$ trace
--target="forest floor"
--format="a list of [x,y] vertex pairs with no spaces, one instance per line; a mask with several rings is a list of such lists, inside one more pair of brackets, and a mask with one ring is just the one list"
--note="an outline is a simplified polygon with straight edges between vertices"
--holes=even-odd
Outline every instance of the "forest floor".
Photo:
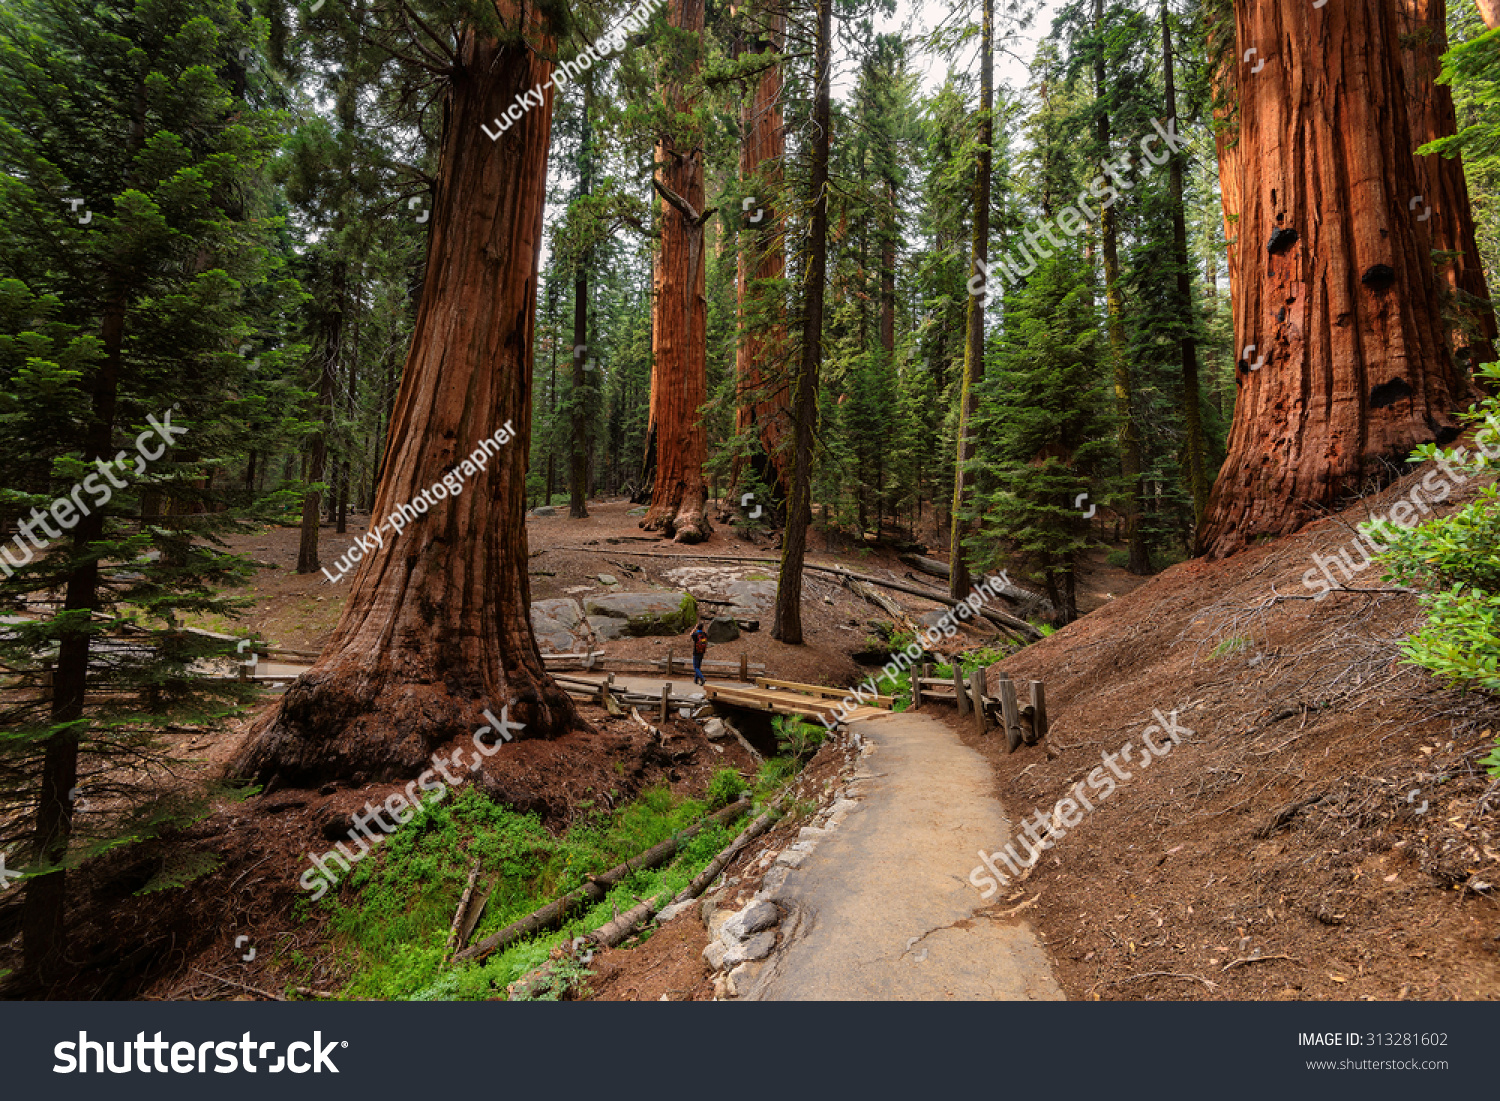
[[[1060,989],[1068,998],[1181,999],[1493,998],[1500,995],[1500,915],[1490,886],[1500,874],[1494,810],[1500,791],[1477,764],[1500,728],[1500,713],[1482,697],[1453,693],[1399,660],[1398,641],[1420,618],[1414,598],[1396,593],[1335,593],[1315,603],[1300,583],[1314,555],[1347,544],[1352,526],[1407,493],[1421,471],[1349,511],[1221,562],[1187,561],[1152,579],[1132,578],[1094,552],[1079,585],[1084,618],[1000,663],[1014,678],[1045,680],[1052,728],[1048,744],[1007,755],[994,733],[982,738],[940,705],[927,712],[992,765],[994,791],[1010,824],[1051,805],[1163,712],[1194,732],[1148,771],[1138,771],[1052,848],[1022,882],[978,906],[976,920],[1011,922],[1019,906],[1049,952]],[[78,979],[55,997],[250,997],[297,981],[337,989],[319,913],[303,914],[297,880],[309,851],[329,849],[355,809],[385,797],[389,785],[280,792],[221,807],[170,845],[133,845],[91,862],[70,878]],[[597,732],[549,742],[519,742],[485,763],[487,790],[508,792],[558,834],[596,799],[616,805],[657,784],[699,798],[718,767],[754,774],[756,763],[737,743],[709,744],[698,724],[672,716],[666,748],[633,723],[585,708]],[[643,535],[626,502],[590,503],[591,518],[530,517],[533,599],[593,592],[601,568],[623,581],[614,591],[680,587],[664,574],[674,563],[622,553],[775,558],[769,539],[719,526],[710,542],[689,548]],[[772,642],[768,609],[760,629],[713,650],[714,659],[763,661],[773,677],[848,686],[873,671],[853,655],[868,647],[882,613],[824,575],[808,574],[803,648]],[[256,633],[279,647],[320,649],[337,621],[350,586],[294,573],[298,530],[272,527],[230,542],[265,566],[244,593],[253,603],[245,620],[200,625]],[[596,956],[592,992],[599,999],[713,998],[714,986],[700,955],[708,935],[691,911],[640,944]],[[175,784],[216,776],[253,720],[279,698],[269,691],[262,706],[222,737],[191,736],[181,746],[196,762]],[[907,571],[890,548],[838,546],[817,535],[810,560],[903,579]],[[135,894],[161,865],[198,854],[217,855],[222,867],[183,890]],[[798,779],[797,799],[816,799],[834,787],[845,749],[832,739]],[[757,854],[795,841],[800,817],[794,813],[728,869],[739,896],[752,889]],[[672,639],[626,639],[604,644],[607,655],[659,657]],[[989,845],[953,845],[959,875],[1008,839],[1002,826]],[[363,528],[357,519],[345,537],[323,528],[323,559],[332,562]],[[975,650],[994,637],[966,627],[953,646]],[[895,594],[913,617],[937,605]],[[1351,584],[1380,588],[1374,569]]]

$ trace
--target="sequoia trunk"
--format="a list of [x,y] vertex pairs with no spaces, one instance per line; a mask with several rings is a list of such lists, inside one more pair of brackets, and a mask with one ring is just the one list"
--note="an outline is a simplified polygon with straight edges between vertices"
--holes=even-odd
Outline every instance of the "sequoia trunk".
[[1454,411],[1472,392],[1447,355],[1437,276],[1409,200],[1419,193],[1394,5],[1378,0],[1345,0],[1322,7],[1246,0],[1237,8],[1235,58],[1254,52],[1238,73],[1238,158],[1239,180],[1224,181],[1225,202],[1238,195],[1239,215],[1232,263],[1238,394],[1226,461],[1211,498],[1201,546],[1214,557],[1230,554],[1258,536],[1291,532],[1338,501],[1380,482],[1422,442],[1453,437]]
[[[664,83],[663,96],[672,120],[656,145],[656,185],[664,200],[660,205],[661,244],[655,271],[652,385],[649,406],[648,446],[656,455],[653,495],[641,528],[662,531],[683,543],[699,543],[711,535],[703,470],[707,455],[706,433],[699,410],[707,400],[707,335],[704,152],[695,132],[682,133],[677,121],[693,111],[689,88],[701,65],[696,51],[690,63]],[[704,29],[704,0],[671,0],[669,25],[695,36],[693,50]]]
[[[233,773],[269,784],[413,777],[442,743],[483,725],[485,708],[526,725],[520,737],[553,736],[583,724],[573,704],[546,674],[530,627],[524,473],[530,429],[531,348],[551,120],[551,94],[492,141],[486,129],[520,94],[548,82],[553,41],[541,16],[533,15],[524,40],[502,44],[467,27],[459,32],[447,103],[423,293],[394,414],[371,528],[384,523],[384,543],[361,560],[341,622],[318,664],[290,688],[281,707],[256,727],[230,767]],[[509,422],[516,434],[479,469],[470,455]],[[427,507],[400,533],[384,519],[414,501]],[[457,472],[463,489],[423,497],[424,490]]]

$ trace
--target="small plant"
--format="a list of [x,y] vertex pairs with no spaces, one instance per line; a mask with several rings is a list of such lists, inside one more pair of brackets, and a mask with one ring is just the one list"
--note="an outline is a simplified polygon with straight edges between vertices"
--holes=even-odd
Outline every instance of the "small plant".
[[1231,637],[1223,640],[1216,645],[1211,656],[1217,658],[1226,656],[1254,646],[1253,639],[1242,637]]
[[819,726],[796,716],[779,716],[774,721],[778,747],[795,761],[802,761],[809,759],[826,738],[828,732]]
[[735,769],[726,767],[716,771],[710,781],[706,797],[709,808],[716,809],[726,806],[735,801],[748,787],[745,781]]
[[1479,763],[1485,767],[1491,776],[1500,779],[1500,738],[1497,738],[1489,754],[1485,757],[1480,759]]

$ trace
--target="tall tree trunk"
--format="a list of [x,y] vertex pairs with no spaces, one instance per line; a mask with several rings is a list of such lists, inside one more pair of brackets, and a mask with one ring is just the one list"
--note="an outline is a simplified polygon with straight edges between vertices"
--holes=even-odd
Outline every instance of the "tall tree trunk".
[[653,368],[648,431],[656,454],[653,496],[641,528],[662,531],[681,543],[699,543],[711,535],[703,470],[707,457],[707,439],[700,412],[707,399],[707,322],[705,220],[704,151],[698,133],[682,133],[678,122],[693,111],[696,97],[690,90],[701,67],[700,43],[704,24],[704,0],[670,0],[669,25],[694,37],[679,44],[692,55],[681,71],[666,78],[662,93],[671,121],[656,145],[654,185],[662,197],[660,254],[657,261],[653,331]]
[[[1128,556],[1127,570],[1140,576],[1150,572],[1150,560],[1142,519],[1145,492],[1142,474],[1142,458],[1138,427],[1135,422],[1135,407],[1130,363],[1126,349],[1123,319],[1124,301],[1118,258],[1118,229],[1115,207],[1111,204],[1101,204],[1101,249],[1105,284],[1108,344],[1114,384],[1116,412],[1119,419],[1119,443],[1121,455],[1121,473],[1126,485],[1126,499],[1123,510]],[[1111,152],[1111,122],[1106,91],[1106,73],[1103,0],[1094,0],[1094,27],[1097,38],[1094,61],[1096,109],[1096,134],[1102,170],[1106,171]]]
[[[584,399],[589,389],[589,364],[592,358],[588,346],[588,314],[589,268],[594,252],[587,248],[579,259],[574,285],[573,366],[571,401],[570,519],[588,518],[586,504],[589,445],[588,434],[588,410]],[[590,123],[593,77],[591,69],[583,85],[579,198],[585,201],[591,195],[593,154]]]
[[[755,202],[743,212],[742,243],[737,262],[737,286],[739,333],[736,354],[737,405],[736,435],[756,434],[762,452],[751,460],[757,474],[779,501],[786,498],[792,460],[788,446],[790,429],[788,373],[779,366],[786,362],[787,332],[780,292],[768,290],[763,281],[780,281],[785,275],[784,221],[770,199],[780,193],[786,133],[782,105],[783,74],[780,63],[766,67],[741,109],[740,176],[754,191]],[[752,42],[736,44],[740,53],[766,54],[782,50],[785,36],[785,16],[783,10],[756,5],[750,15],[760,33]],[[737,492],[743,473],[743,460],[737,456],[730,480]]]
[[817,388],[822,356],[822,328],[827,268],[828,198],[831,116],[831,60],[832,0],[817,0],[816,79],[810,173],[810,216],[801,356],[795,376],[794,421],[794,463],[771,637],[789,645],[802,645],[801,602],[804,560],[811,517],[811,472],[817,409]]
[[[1208,502],[1210,487],[1207,475],[1195,328],[1196,318],[1192,297],[1193,267],[1188,256],[1184,201],[1183,158],[1182,153],[1171,153],[1169,160],[1169,190],[1173,228],[1173,261],[1177,268],[1177,312],[1181,327],[1179,342],[1182,363],[1186,464],[1194,511],[1194,528],[1201,524]],[[1160,7],[1166,110],[1165,121],[1169,132],[1174,132],[1177,117],[1173,52],[1167,4],[1162,0]]]
[[1319,8],[1247,0],[1237,9],[1235,57],[1254,47],[1264,53],[1261,71],[1239,73],[1238,131],[1241,210],[1233,254],[1237,273],[1234,319],[1238,393],[1226,461],[1212,495],[1200,545],[1212,556],[1228,555],[1259,536],[1289,533],[1346,497],[1386,481],[1417,444],[1455,435],[1454,410],[1470,398],[1472,388],[1448,358],[1436,273],[1408,202],[1418,192],[1394,5],[1378,0],[1345,0]]
[[1486,27],[1490,30],[1500,29],[1500,0],[1477,0],[1477,6],[1482,19]]
[[[531,356],[551,123],[550,54],[555,48],[551,27],[531,5],[522,23],[518,4],[500,6],[526,33],[503,44],[467,26],[459,31],[438,168],[424,286],[396,405],[374,523],[416,500],[510,422],[516,437],[489,457],[486,470],[468,476],[461,494],[437,499],[400,534],[393,532],[359,564],[343,616],[319,662],[289,689],[281,707],[258,724],[231,764],[232,773],[269,784],[316,784],[338,779],[389,780],[417,775],[439,746],[482,725],[485,708],[525,724],[520,738],[554,736],[584,724],[574,705],[546,673],[531,629],[524,478],[531,427]],[[549,87],[543,106],[526,113],[493,143],[481,129],[536,85]]]
[[[339,308],[324,317],[322,354],[318,395],[318,406],[321,423],[311,443],[307,472],[307,481],[315,484],[323,481],[326,470],[328,440],[333,421],[333,395],[336,366],[340,351],[343,316],[341,295],[338,299]],[[311,573],[320,569],[319,550],[319,531],[323,496],[321,490],[313,489],[304,494],[297,572],[301,574]]]
[[[970,294],[968,303],[967,334],[959,406],[958,440],[953,513],[950,541],[950,595],[954,600],[966,597],[973,585],[962,540],[977,529],[977,518],[968,515],[973,505],[977,443],[972,424],[978,412],[978,384],[982,381],[984,369],[984,294]],[[978,147],[973,188],[973,233],[971,253],[971,276],[983,279],[988,266],[989,223],[992,165],[993,119],[993,0],[982,0],[981,77]]]
[[[1495,361],[1496,320],[1476,240],[1462,157],[1415,156],[1417,193],[1407,199],[1412,216],[1429,235],[1437,260],[1439,276],[1449,295],[1449,344],[1462,361],[1471,366]],[[1457,133],[1457,117],[1449,87],[1435,83],[1447,48],[1445,0],[1398,0],[1398,18],[1413,154],[1422,144]]]

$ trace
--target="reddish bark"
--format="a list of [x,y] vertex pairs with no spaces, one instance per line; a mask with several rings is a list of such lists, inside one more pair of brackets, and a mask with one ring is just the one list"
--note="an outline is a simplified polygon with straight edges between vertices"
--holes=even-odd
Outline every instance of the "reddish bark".
[[532,12],[524,39],[502,44],[467,27],[459,32],[449,91],[422,299],[396,405],[373,517],[380,522],[459,466],[484,439],[511,422],[517,436],[489,459],[487,469],[467,478],[461,494],[442,499],[360,562],[343,617],[318,664],[289,690],[281,707],[257,726],[230,766],[232,773],[270,784],[409,777],[427,766],[434,747],[483,725],[485,708],[526,725],[519,737],[553,736],[583,723],[573,704],[546,674],[531,630],[525,504],[526,449],[530,434],[531,350],[551,122],[551,92],[494,141],[484,131],[520,94],[548,81],[552,65],[539,57],[555,48],[547,24]]
[[[791,432],[788,379],[782,365],[787,362],[787,334],[780,302],[770,303],[756,282],[780,280],[785,275],[784,224],[763,196],[780,194],[786,134],[782,106],[783,75],[779,63],[768,67],[757,81],[752,95],[742,106],[741,178],[761,194],[745,216],[751,220],[742,233],[737,285],[740,332],[736,358],[738,400],[735,430],[740,436],[756,432],[765,458],[751,461],[777,498],[784,500],[790,480],[789,436]],[[763,21],[763,35],[744,49],[757,54],[782,50],[786,23],[783,12],[758,10],[753,17]],[[737,457],[731,482],[738,487],[744,461]],[[776,320],[766,323],[767,310]]]
[[[1449,335],[1452,349],[1471,365],[1495,361],[1496,322],[1476,241],[1462,159],[1431,155],[1415,157],[1418,192],[1408,202],[1420,228],[1430,234],[1433,251],[1450,255],[1437,258],[1439,275],[1451,295]],[[1422,144],[1457,133],[1457,119],[1450,88],[1436,83],[1447,47],[1445,0],[1400,0],[1397,11],[1414,154]]]
[[661,245],[655,268],[652,386],[649,405],[648,454],[655,453],[655,473],[652,498],[641,528],[662,531],[683,543],[697,543],[713,533],[706,511],[707,489],[703,474],[708,442],[699,409],[707,402],[705,197],[703,148],[696,135],[683,135],[678,124],[695,107],[687,89],[702,65],[697,49],[704,27],[704,0],[670,0],[669,25],[696,37],[679,47],[695,51],[683,68],[663,82],[663,99],[670,121],[656,147],[654,183],[663,200],[660,206]]
[[1201,544],[1213,556],[1228,555],[1260,535],[1290,533],[1337,501],[1384,481],[1420,442],[1452,438],[1455,410],[1471,397],[1468,383],[1449,363],[1436,274],[1407,202],[1418,190],[1394,5],[1377,0],[1346,0],[1323,7],[1247,0],[1236,9],[1236,58],[1257,51],[1239,72],[1238,137],[1240,181],[1225,181],[1225,193],[1241,196],[1235,244],[1235,348],[1242,350],[1237,375],[1239,390],[1227,459],[1214,490]]

